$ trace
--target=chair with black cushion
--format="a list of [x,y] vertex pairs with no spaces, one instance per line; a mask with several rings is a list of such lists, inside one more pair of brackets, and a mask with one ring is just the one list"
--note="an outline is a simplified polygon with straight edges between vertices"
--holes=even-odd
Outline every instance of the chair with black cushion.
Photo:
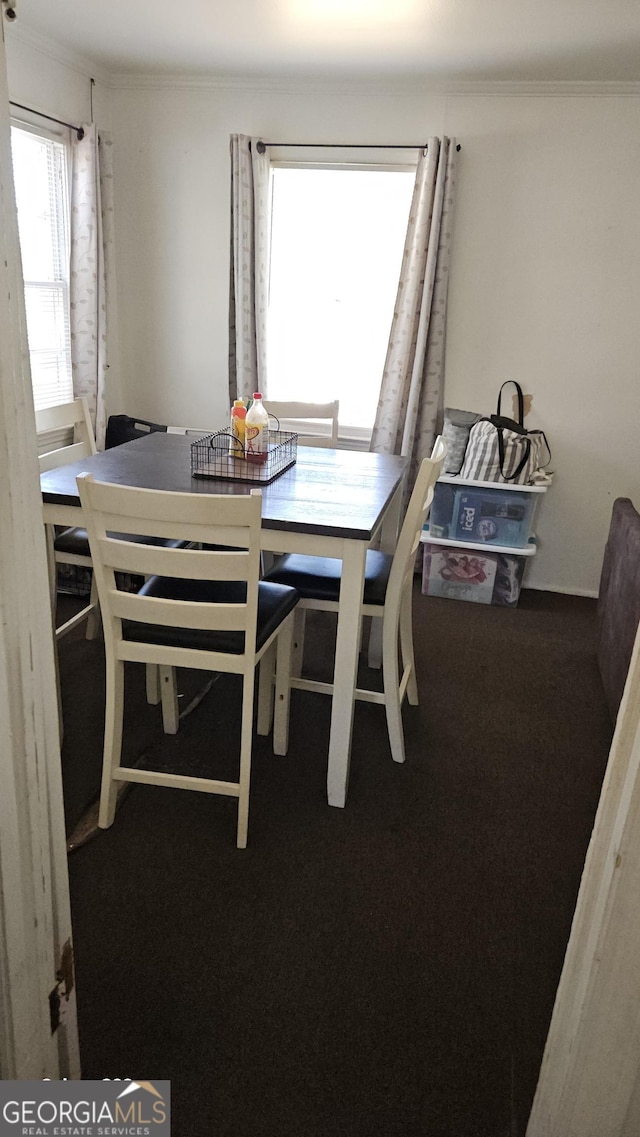
[[[275,428],[296,433],[298,445],[311,447],[334,448],[338,447],[339,409],[339,400],[322,403],[316,403],[300,401],[279,401],[265,397],[265,408],[271,417],[270,428]],[[263,556],[263,567],[265,571],[272,567],[277,555],[277,551],[264,551]]]
[[[86,399],[82,397],[71,402],[36,411],[36,428],[39,450],[54,441],[63,445],[55,445],[53,449],[39,453],[39,464],[41,473],[92,455],[96,453],[96,445]],[[51,564],[50,579],[52,612],[56,612],[57,598],[57,583],[56,568],[58,564],[75,566],[87,569],[92,568],[86,530],[80,527],[69,527],[55,534],[53,526],[47,526],[48,553]],[[95,638],[99,625],[99,611],[95,586],[92,580],[90,602],[71,618],[56,628],[56,639],[62,637],[83,621],[87,620],[87,639]]]
[[265,397],[265,409],[278,420],[281,429],[295,431],[298,435],[299,445],[335,448],[338,444],[339,401],[335,400],[327,403],[313,403],[297,401],[276,401]]
[[105,450],[134,440],[155,432],[193,436],[205,436],[210,431],[193,427],[174,426],[156,423],[152,421],[125,415],[113,415],[108,418],[105,441]]
[[[66,438],[63,445],[39,454],[40,473],[97,453],[96,445],[86,399],[80,397],[69,403],[59,405],[36,412],[36,429],[39,447],[45,445],[47,438]],[[54,569],[57,564],[73,565],[91,570],[92,563],[86,529],[82,527],[69,527],[55,534],[53,526],[47,526],[48,554]],[[57,640],[87,619],[86,639],[95,639],[99,628],[100,614],[96,584],[92,575],[90,603],[54,630]],[[160,703],[160,690],[155,673],[149,668],[147,683],[149,702]],[[56,571],[50,572],[52,610],[55,615],[57,603],[57,586]],[[176,732],[177,718],[171,724],[171,712],[167,709],[165,715],[166,732]],[[166,699],[164,705],[169,708],[171,700]]]
[[159,424],[146,420],[122,414],[120,415],[111,415],[107,422],[105,441],[105,449],[109,449],[141,437],[153,432],[167,432],[167,425]]
[[[382,619],[382,656],[383,692],[356,688],[355,699],[384,704],[392,756],[395,762],[404,762],[405,754],[401,709],[405,693],[411,705],[418,705],[412,627],[412,587],[416,555],[422,531],[433,497],[435,484],[440,474],[446,451],[443,441],[437,438],[431,456],[421,462],[394,552],[390,554],[371,549],[367,554],[364,593],[361,615]],[[286,553],[265,576],[266,581],[294,586],[300,594],[300,609],[338,611],[342,561],[337,559]],[[332,694],[333,685],[294,675],[290,680],[293,688]]]
[[167,426],[167,433],[197,438],[201,438],[214,432],[209,429],[203,428],[176,426]]
[[[261,491],[253,489],[249,495],[211,495],[156,491],[97,482],[87,473],[76,479],[86,520],[103,621],[106,662],[106,704],[103,773],[98,825],[107,829],[114,821],[118,786],[124,782],[136,782],[238,797],[237,846],[246,847],[252,743],[255,670],[260,659],[265,661],[258,692],[258,733],[269,734],[274,714],[272,677],[275,665],[276,708],[273,744],[275,754],[286,754],[288,738],[289,676],[294,611],[299,594],[289,586],[260,582]],[[239,776],[236,782],[127,767],[121,764],[125,662],[137,662],[172,669],[182,667],[239,674],[243,687]],[[137,594],[119,590],[117,572],[139,574],[148,578]],[[150,539],[179,538],[183,545],[175,548],[153,546]],[[227,546],[218,550],[200,548],[203,544]]]

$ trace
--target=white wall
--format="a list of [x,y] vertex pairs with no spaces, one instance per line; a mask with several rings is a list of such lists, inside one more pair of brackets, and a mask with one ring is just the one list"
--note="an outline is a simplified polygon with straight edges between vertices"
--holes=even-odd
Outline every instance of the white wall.
[[[227,421],[229,237],[229,135],[235,131],[277,140],[377,141],[397,134],[396,108],[381,98],[346,98],[339,94],[325,93],[319,99],[323,109],[319,118],[313,93],[293,97],[291,92],[163,87],[114,90],[113,109],[117,142],[115,161],[118,267],[122,356],[135,378],[138,414],[170,421],[218,426]],[[444,103],[436,99],[433,112],[438,129],[442,126]],[[424,127],[415,136],[422,139]]]
[[[516,377],[534,398],[528,425],[544,428],[552,445],[556,479],[539,512],[540,551],[529,567],[528,583],[534,587],[590,594],[596,593],[613,498],[628,495],[640,505],[640,478],[635,430],[640,418],[640,216],[636,200],[640,174],[640,92],[624,97],[604,94],[552,95],[548,93],[442,94],[379,88],[373,91],[316,87],[250,90],[247,86],[146,80],[114,82],[109,98],[114,139],[118,313],[121,370],[113,366],[110,408],[161,421],[217,427],[227,418],[229,227],[229,134],[241,132],[279,141],[412,143],[441,132],[456,136],[461,144],[451,275],[445,404],[492,413],[500,382]],[[43,104],[42,69],[27,66],[28,49],[10,50],[10,84],[26,101],[31,83],[39,82],[39,105]]]
[[540,509],[540,551],[530,569],[530,585],[572,592],[596,592],[613,499],[628,495],[640,509],[640,468],[637,431],[640,424],[640,218],[636,190],[640,175],[640,97],[517,97],[449,98],[445,126],[462,141],[452,264],[447,352],[446,397],[450,405],[491,412],[500,382],[515,377],[534,398],[527,424],[544,428],[552,449],[555,480]]
[[[95,120],[103,129],[110,129],[110,93],[104,75],[93,69],[89,63],[70,56],[59,45],[51,46],[34,38],[26,42],[18,22],[14,25],[5,25],[8,82],[10,100],[24,105],[72,124],[91,121],[91,108]],[[21,114],[10,107],[12,114]],[[91,83],[92,76],[94,80],[93,90]]]
[[613,498],[628,494],[640,505],[640,466],[637,460],[636,428],[640,421],[640,213],[635,202],[640,174],[640,98],[374,94],[158,88],[114,90],[121,353],[127,368],[127,406],[148,417],[215,426],[226,421],[229,200],[228,137],[234,131],[259,135],[273,141],[411,142],[445,132],[462,142],[452,260],[445,403],[491,414],[501,381],[516,377],[534,398],[529,424],[544,428],[552,446],[555,483],[539,510],[540,551],[530,565],[528,583],[536,587],[596,593]]

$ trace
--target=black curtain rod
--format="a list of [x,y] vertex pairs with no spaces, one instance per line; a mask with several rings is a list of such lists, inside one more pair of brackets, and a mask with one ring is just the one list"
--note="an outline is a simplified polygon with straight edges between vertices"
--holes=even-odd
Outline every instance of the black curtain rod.
[[72,130],[76,131],[78,140],[83,140],[85,132],[83,128],[63,121],[23,105],[16,102],[10,101],[10,106],[18,108],[57,124],[65,126]]
[[[411,144],[407,145],[393,144],[328,144],[264,142],[260,140],[257,144],[257,149],[259,153],[263,154],[267,147],[273,146],[278,147],[315,148],[330,148],[328,149],[341,148],[354,149],[358,148],[369,149],[400,149],[404,150],[413,149],[427,149],[427,144]],[[461,147],[458,143],[455,150],[460,151]]]

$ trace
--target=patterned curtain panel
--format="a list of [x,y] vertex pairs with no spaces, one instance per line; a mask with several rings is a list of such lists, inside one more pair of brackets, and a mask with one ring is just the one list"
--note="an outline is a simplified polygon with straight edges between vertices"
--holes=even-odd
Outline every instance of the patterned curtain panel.
[[105,397],[106,393],[108,286],[112,265],[113,241],[113,194],[112,141],[109,135],[98,136],[95,124],[83,124],[84,138],[73,142],[71,194],[71,234],[70,315],[72,370],[75,396],[86,396],[92,419],[98,448],[103,449],[106,423]]
[[393,319],[370,450],[376,452],[401,454],[411,458],[410,477],[414,476],[420,461],[431,453],[441,398],[444,368],[445,326],[451,234],[450,226],[455,184],[456,140],[432,138],[419,159]]
[[231,228],[229,342],[229,397],[231,403],[235,398],[251,396],[256,389],[267,394],[266,357],[266,336],[269,260],[270,184],[270,164],[267,154],[258,152],[258,140],[242,135],[231,135]]

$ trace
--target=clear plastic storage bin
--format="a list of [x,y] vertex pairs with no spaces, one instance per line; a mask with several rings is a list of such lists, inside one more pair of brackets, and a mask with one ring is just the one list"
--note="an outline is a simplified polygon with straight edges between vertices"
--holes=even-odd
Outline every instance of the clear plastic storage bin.
[[518,603],[526,559],[523,555],[504,553],[492,553],[484,550],[427,543],[424,548],[423,563],[422,594],[502,606],[515,607]]
[[508,484],[471,482],[461,483],[454,480],[442,479],[437,482],[430,514],[427,538],[432,537],[468,542],[478,545],[498,545],[516,548],[525,546],[531,537],[536,501],[541,489],[531,486],[515,487]]

